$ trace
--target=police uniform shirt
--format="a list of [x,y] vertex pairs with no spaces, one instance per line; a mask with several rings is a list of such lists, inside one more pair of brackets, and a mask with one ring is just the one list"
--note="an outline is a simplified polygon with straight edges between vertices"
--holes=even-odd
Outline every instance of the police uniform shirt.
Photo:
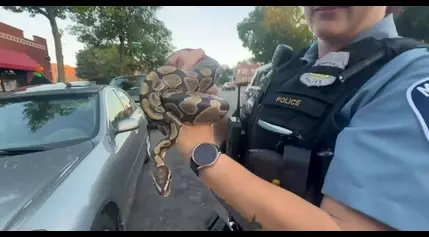
[[[399,55],[379,70],[340,111],[341,115],[351,119],[349,125],[338,136],[335,149],[335,153],[324,182],[322,193],[350,207],[398,230],[429,230],[429,209],[427,204],[429,200],[429,133],[428,129],[429,117],[429,53],[427,49],[413,49]],[[390,14],[373,27],[357,37],[354,42],[366,37],[371,36],[377,39],[398,37],[393,18]],[[317,58],[317,46],[310,48],[302,59],[313,64]]]

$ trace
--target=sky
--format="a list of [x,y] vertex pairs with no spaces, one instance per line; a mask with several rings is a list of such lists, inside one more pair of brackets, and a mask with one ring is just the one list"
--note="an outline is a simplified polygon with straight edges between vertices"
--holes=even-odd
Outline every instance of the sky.
[[[235,66],[237,62],[252,57],[250,51],[243,47],[241,41],[238,37],[236,26],[241,21],[253,10],[254,6],[166,6],[158,12],[158,18],[164,22],[167,28],[171,30],[172,34],[172,42],[176,49],[187,48],[201,48],[205,50],[206,54],[218,60],[220,64],[225,64],[231,66]],[[52,63],[56,62],[54,42],[49,22],[46,17],[39,15],[33,18],[28,13],[13,13],[0,8],[0,22],[7,24],[20,29],[24,31],[24,36],[32,41],[33,34],[47,39],[49,55]],[[62,39],[64,63],[74,67],[76,66],[76,60],[75,56],[78,51],[83,48],[83,44],[77,41],[76,36],[68,34],[67,27],[74,23],[70,20],[57,20],[59,28],[63,30],[64,34]]]

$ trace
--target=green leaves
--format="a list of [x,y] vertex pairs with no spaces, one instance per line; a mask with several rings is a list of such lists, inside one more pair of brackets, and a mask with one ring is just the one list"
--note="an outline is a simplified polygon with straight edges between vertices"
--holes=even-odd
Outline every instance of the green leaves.
[[404,10],[395,20],[397,28],[399,34],[404,37],[408,37],[423,41],[427,43],[429,40],[429,6],[407,6]]
[[171,33],[164,25],[161,21],[156,18],[156,14],[160,7],[158,6],[95,6],[91,7],[73,7],[72,12],[72,19],[77,23],[69,29],[71,33],[78,36],[78,40],[84,43],[90,48],[99,48],[103,46],[108,46],[117,45],[119,57],[116,63],[120,65],[118,73],[129,73],[134,70],[150,70],[164,63],[166,56],[172,52],[173,48],[171,44]]
[[[77,68],[76,73],[79,77],[93,80],[97,80],[97,83],[102,83],[107,84],[111,79],[115,77],[120,76],[119,71],[119,61],[118,46],[114,45],[109,46],[89,47],[83,50],[80,50],[76,55],[76,60]],[[124,57],[124,64],[126,65],[130,64],[132,60],[128,57]],[[131,70],[127,67],[125,67],[125,74],[132,74]]]
[[63,67],[60,31],[56,23],[56,18],[65,19],[68,15],[75,24],[68,27],[70,33],[77,36],[79,41],[86,45],[86,49],[77,53],[77,71],[80,76],[86,78],[110,78],[124,74],[132,74],[137,70],[148,71],[164,63],[166,58],[173,50],[171,33],[161,21],[157,19],[156,14],[161,7],[157,6],[3,6],[4,9],[17,13],[28,12],[32,18],[39,13],[48,18],[51,24],[56,45],[56,51],[58,67]]
[[308,46],[314,38],[312,33],[303,20],[303,14],[301,8],[297,7],[288,7],[278,6],[274,7],[258,6],[249,14],[250,15],[237,25],[237,30],[240,38],[243,42],[243,46],[249,49],[254,54],[254,60],[264,63],[269,63],[278,44],[286,44],[295,49],[299,49]]
[[233,69],[230,68],[226,66],[222,66],[224,67],[221,67],[221,71],[218,79],[216,83],[218,85],[222,85],[227,82],[230,82],[232,80],[233,74]]

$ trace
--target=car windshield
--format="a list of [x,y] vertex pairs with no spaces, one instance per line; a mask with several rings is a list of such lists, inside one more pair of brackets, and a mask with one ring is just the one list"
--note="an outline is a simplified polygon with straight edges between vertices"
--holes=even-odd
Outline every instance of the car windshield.
[[0,132],[0,149],[7,149],[31,147],[45,147],[52,148],[73,142],[89,139],[94,136],[98,129],[98,94],[86,94],[78,93],[71,95],[64,94],[44,96],[17,97],[13,98],[0,98]]
[[146,76],[144,75],[139,75],[137,76],[123,76],[112,79],[109,85],[118,87],[125,91],[131,96],[137,96],[139,92],[140,82],[144,80]]

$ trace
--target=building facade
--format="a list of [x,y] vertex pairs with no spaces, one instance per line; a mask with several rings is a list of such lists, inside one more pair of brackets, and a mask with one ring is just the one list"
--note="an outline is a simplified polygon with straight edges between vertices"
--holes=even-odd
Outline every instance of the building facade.
[[254,75],[257,69],[260,65],[258,64],[252,64],[242,63],[238,63],[235,70],[235,82],[241,84],[243,84],[250,83],[250,82]]
[[27,39],[24,36],[23,31],[19,29],[0,22],[0,71],[2,74],[2,87],[4,91],[4,83],[9,84],[14,81],[14,83],[20,86],[23,84],[28,83],[32,78],[33,73],[38,66],[42,66],[44,70],[44,74],[46,78],[52,81],[52,75],[50,62],[50,58],[48,52],[46,39],[37,36],[33,36],[33,40]]
[[[65,77],[66,82],[69,82],[78,81],[82,79],[78,77],[76,75],[76,68],[68,65],[64,65]],[[54,82],[57,82],[58,80],[58,70],[57,65],[56,63],[52,63],[51,66],[52,77]]]

